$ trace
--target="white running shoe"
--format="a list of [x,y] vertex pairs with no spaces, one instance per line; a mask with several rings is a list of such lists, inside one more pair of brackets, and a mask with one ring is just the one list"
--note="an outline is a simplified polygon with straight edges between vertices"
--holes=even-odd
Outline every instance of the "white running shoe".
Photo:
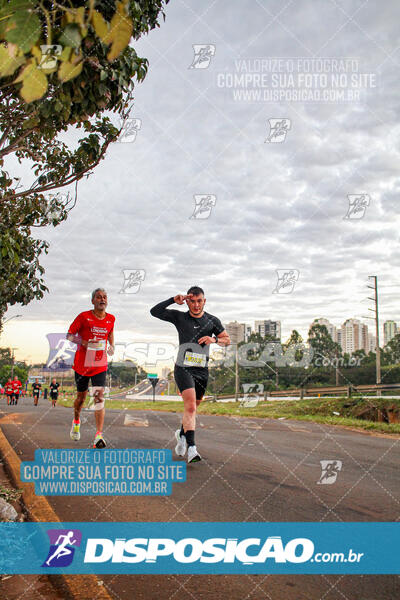
[[177,441],[177,444],[175,448],[175,451],[178,456],[184,456],[186,453],[187,448],[187,444],[186,437],[180,435],[180,429],[177,429],[175,433],[175,437]]
[[72,426],[70,431],[70,435],[71,439],[75,441],[79,441],[80,439],[80,423],[78,424],[74,423],[74,421],[72,421]]
[[197,462],[201,461],[201,457],[199,453],[198,453],[195,445],[193,446],[189,446],[187,450],[188,454],[187,461],[188,463]]

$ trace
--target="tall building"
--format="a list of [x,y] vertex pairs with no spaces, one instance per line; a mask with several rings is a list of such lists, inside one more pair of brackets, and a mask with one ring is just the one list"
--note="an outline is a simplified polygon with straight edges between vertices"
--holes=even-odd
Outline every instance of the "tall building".
[[392,320],[388,320],[386,321],[385,321],[383,326],[384,330],[384,346],[386,346],[389,341],[396,335],[398,330],[396,322]]
[[245,340],[245,324],[239,323],[236,321],[226,324],[225,328],[231,340],[231,344],[237,344]]
[[329,334],[334,342],[338,342],[337,336],[338,332],[336,326],[333,325],[328,319],[324,318],[316,318],[318,319],[314,319],[314,321],[311,325],[317,324],[321,325],[325,325],[327,329]]
[[357,319],[347,319],[341,327],[341,346],[344,354],[345,353],[351,354],[357,350],[362,349],[368,354],[369,352],[369,348],[368,327]]
[[376,353],[376,338],[372,333],[368,333],[368,351],[366,351],[366,355],[367,354],[370,352]]
[[243,323],[244,331],[245,342],[247,342],[251,334],[252,334],[252,330],[251,325],[249,325],[245,323]]
[[336,341],[342,349],[342,333],[341,329],[337,329],[336,332]]
[[281,339],[281,321],[263,320],[255,321],[255,332],[260,334],[263,338],[268,335],[273,337],[280,341]]

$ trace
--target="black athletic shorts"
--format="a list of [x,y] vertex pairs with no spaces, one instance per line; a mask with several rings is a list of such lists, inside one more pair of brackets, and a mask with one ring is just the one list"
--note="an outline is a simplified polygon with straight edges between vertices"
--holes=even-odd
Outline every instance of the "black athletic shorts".
[[58,392],[50,392],[50,398],[53,400],[57,400],[58,398]]
[[99,373],[92,376],[85,376],[78,374],[80,373],[75,372],[75,380],[77,387],[77,392],[84,392],[88,390],[89,384],[90,379],[92,386],[101,387],[105,387],[106,383],[106,376],[107,370]]
[[205,392],[208,380],[208,369],[199,367],[184,367],[175,365],[174,374],[175,381],[178,388],[181,393],[188,388],[195,388],[196,399],[201,399]]

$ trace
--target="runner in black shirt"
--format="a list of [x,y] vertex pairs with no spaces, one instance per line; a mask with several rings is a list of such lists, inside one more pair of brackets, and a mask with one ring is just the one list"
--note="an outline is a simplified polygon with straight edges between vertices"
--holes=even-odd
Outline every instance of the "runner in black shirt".
[[[229,336],[218,318],[204,311],[205,299],[203,290],[197,286],[193,286],[188,290],[187,295],[178,295],[158,304],[151,309],[150,313],[157,318],[173,323],[178,331],[179,339],[179,350],[174,371],[175,381],[184,401],[184,411],[181,429],[176,431],[175,435],[177,442],[175,450],[178,455],[183,456],[188,450],[188,462],[196,462],[202,459],[197,451],[194,439],[196,410],[203,398],[207,384],[208,376],[209,344],[216,343],[221,346],[228,346],[230,342]],[[181,305],[185,302],[190,310],[186,312],[166,308],[174,303]]]
[[32,390],[34,402],[34,405],[37,406],[38,404],[39,397],[41,388],[41,384],[37,381],[35,381],[32,385]]
[[58,397],[58,393],[59,383],[57,383],[55,378],[54,378],[51,383],[50,386],[50,397],[52,402],[52,406],[55,407],[57,402]]

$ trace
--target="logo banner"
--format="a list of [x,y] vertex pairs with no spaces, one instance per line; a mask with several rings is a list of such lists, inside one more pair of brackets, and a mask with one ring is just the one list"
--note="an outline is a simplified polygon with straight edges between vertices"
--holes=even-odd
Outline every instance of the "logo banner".
[[317,574],[400,574],[398,555],[400,522],[346,523],[342,522],[320,523],[208,522],[188,523],[156,522],[152,523],[130,522],[75,522],[71,523],[0,523],[0,573],[15,574],[89,574]]

